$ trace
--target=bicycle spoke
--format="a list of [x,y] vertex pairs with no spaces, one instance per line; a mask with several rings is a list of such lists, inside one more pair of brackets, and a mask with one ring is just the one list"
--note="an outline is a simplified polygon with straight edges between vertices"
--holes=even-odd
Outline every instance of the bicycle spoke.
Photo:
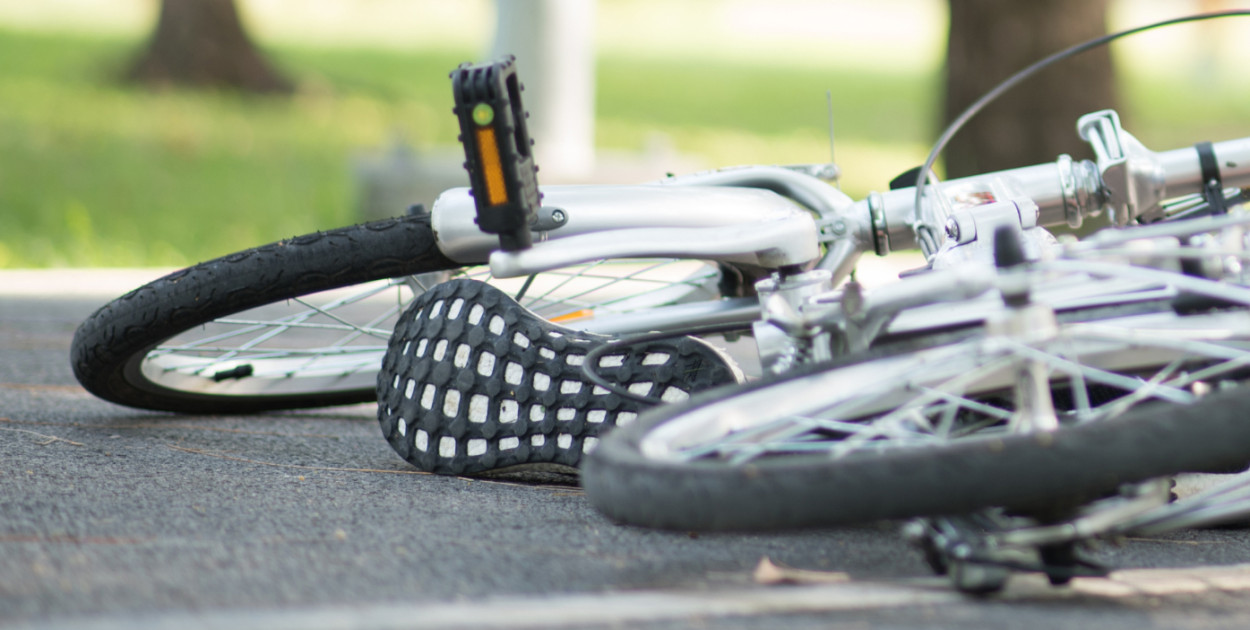
[[[297,298],[295,302],[308,307],[312,311],[316,314],[321,314],[333,321],[337,321],[348,329],[359,334],[367,334],[374,335],[375,333],[359,325],[354,324],[331,312],[330,309],[319,307]],[[389,333],[387,333],[382,339],[389,339]]]
[[1008,338],[985,338],[962,349],[954,347],[913,363],[901,372],[885,375],[871,390],[833,396],[832,401],[799,414],[793,414],[693,444],[681,451],[682,459],[720,458],[737,465],[772,456],[824,453],[832,457],[845,457],[857,452],[910,447],[923,443],[994,435],[1012,430],[1017,410],[1015,395],[1036,395],[1038,391],[1020,392],[1014,385],[1014,375],[1025,366],[1034,365],[1041,379],[1049,379],[1050,385],[1039,390],[1051,396],[1056,419],[1063,423],[1096,421],[1116,416],[1149,400],[1175,404],[1191,404],[1202,391],[1195,384],[1227,377],[1250,366],[1250,353],[1228,344],[1202,340],[1168,338],[1108,327],[1072,325],[1072,333],[1032,345]]
[[[1079,373],[1085,381],[1108,385],[1130,391],[1136,391],[1142,384],[1142,380],[1100,369],[1044,352],[1014,341],[1007,341],[1015,351],[1027,357],[1050,365],[1052,369],[1066,373]],[[1182,404],[1187,404],[1193,401],[1193,395],[1183,390],[1157,385],[1154,392],[1156,396],[1167,401]]]
[[[361,285],[354,291],[335,291],[278,302],[236,315],[220,318],[158,345],[145,355],[141,368],[151,381],[176,389],[228,389],[244,394],[273,390],[296,391],[306,388],[365,386],[367,375],[378,369],[394,324],[416,295],[453,277],[466,277],[494,283],[486,266],[442,272],[433,272]],[[543,316],[580,315],[580,311],[609,308],[616,312],[673,304],[686,299],[708,279],[716,278],[716,269],[705,262],[650,260],[608,264],[602,261],[544,273],[524,281],[532,288],[523,301]]]
[[[378,288],[328,303],[324,306],[317,308],[311,308],[276,319],[269,320],[226,318],[215,320],[213,324],[242,326],[242,328],[184,343],[176,346],[166,345],[159,346],[156,350],[179,350],[198,347],[203,344],[213,343],[270,328],[276,328],[282,331],[298,328],[345,330],[358,330],[359,326],[341,323],[336,325],[306,323],[308,319],[320,312],[331,310],[356,303],[390,289],[394,285],[388,284]],[[384,334],[384,339],[389,336],[389,332],[375,329],[377,333]],[[303,304],[299,299],[292,301]]]
[[523,303],[527,308],[531,308],[536,304],[540,303],[543,299],[551,295],[571,282],[578,278],[584,277],[589,271],[603,264],[605,261],[600,260],[592,263],[584,267],[578,267],[574,272],[569,274],[561,281],[553,287],[538,295],[530,298],[529,301]]
[[[604,296],[600,299],[586,300],[587,296],[606,293],[614,287],[636,285],[653,286],[657,289],[668,290],[675,286],[685,286],[695,289],[702,287],[701,283],[685,278],[649,278],[642,275],[675,265],[673,260],[654,261],[646,266],[626,273],[596,272],[602,267],[611,267],[602,261],[570,270],[562,281],[523,302],[526,307],[538,311],[550,318],[557,318],[591,307],[602,308],[637,299],[653,289],[625,291],[618,297]],[[594,281],[586,288],[577,289],[570,286],[576,281]],[[705,280],[714,276],[715,272],[706,272],[695,277]],[[572,288],[571,292],[561,294],[557,292],[567,287]]]
[[[161,346],[150,356],[155,357],[173,352],[204,352],[208,344],[264,331],[233,348],[218,348],[219,356],[191,370],[187,365],[170,366],[165,371],[176,370],[201,375],[215,365],[245,361],[240,358],[246,356],[255,376],[255,363],[260,360],[296,356],[288,353],[275,355],[266,349],[265,354],[251,355],[246,354],[278,336],[296,329],[311,330],[330,330],[350,333],[328,347],[342,346],[363,335],[384,340],[389,338],[389,331],[375,327],[387,317],[375,317],[365,325],[354,324],[331,311],[358,303],[395,287],[397,283],[389,282],[383,285],[320,305],[313,304],[304,299],[297,298],[290,301],[305,308],[301,311],[272,321],[223,319],[215,322],[224,325],[241,325],[242,328],[197,340],[180,346]],[[310,323],[308,320],[319,315],[329,318],[334,324]],[[309,357],[305,367],[319,361],[318,355],[303,351],[303,356]],[[384,343],[368,348],[374,354],[384,351]],[[286,368],[289,374],[299,370],[299,365]]]

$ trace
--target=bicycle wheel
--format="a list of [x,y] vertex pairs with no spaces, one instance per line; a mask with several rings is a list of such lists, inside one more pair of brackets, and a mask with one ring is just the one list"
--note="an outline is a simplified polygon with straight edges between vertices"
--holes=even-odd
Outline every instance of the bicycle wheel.
[[[282,241],[202,263],[157,280],[104,306],[80,325],[72,342],[71,359],[75,375],[85,388],[105,400],[139,408],[190,413],[244,413],[375,401],[376,378],[395,320],[417,294],[455,275],[489,276],[485,267],[463,267],[438,252],[427,217],[407,217],[368,223]],[[664,304],[704,300],[716,295],[716,265],[700,261],[634,261],[626,264],[596,263],[542,275],[527,284],[526,306],[565,322],[610,320],[603,314],[636,312]],[[515,290],[526,280],[502,281],[504,287]]]
[[1022,510],[1049,508],[1095,498],[1124,483],[1177,472],[1243,465],[1250,457],[1250,423],[1244,422],[1245,393],[1217,391],[1238,386],[1250,373],[1250,316],[1243,310],[1181,317],[1165,313],[1128,319],[1117,324],[1070,324],[1045,339],[1030,341],[993,336],[917,351],[811,368],[660,409],[607,436],[584,462],[582,482],[594,506],[614,520],[653,527],[691,529],[767,529],[826,526],[881,519],[964,513],[993,505]]

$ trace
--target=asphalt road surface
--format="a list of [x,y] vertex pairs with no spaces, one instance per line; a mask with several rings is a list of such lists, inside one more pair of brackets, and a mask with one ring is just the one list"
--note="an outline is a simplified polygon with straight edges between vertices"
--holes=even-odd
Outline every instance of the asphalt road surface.
[[[590,509],[574,478],[555,476],[481,480],[420,475],[394,454],[382,439],[370,406],[240,417],[178,416],[137,411],[97,400],[75,384],[66,355],[75,325],[96,307],[153,272],[0,272],[0,628],[289,628],[592,627],[833,628],[1049,627],[1166,628],[1250,627],[1250,532],[1236,529],[1198,530],[1101,546],[1095,558],[1122,569],[1107,579],[1081,579],[1069,588],[1052,589],[1036,576],[1016,578],[1004,594],[985,599],[967,599],[930,574],[919,554],[899,539],[896,523],[773,535],[714,535],[650,531],[614,525]],[[752,572],[762,559],[824,573],[811,583],[785,586],[759,584]]]

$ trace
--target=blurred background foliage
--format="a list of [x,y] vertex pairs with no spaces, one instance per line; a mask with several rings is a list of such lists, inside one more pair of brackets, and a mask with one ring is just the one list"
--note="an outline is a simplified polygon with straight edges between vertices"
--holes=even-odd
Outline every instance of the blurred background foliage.
[[[401,140],[418,151],[454,157],[456,132],[447,73],[460,62],[481,57],[493,29],[492,3],[483,0],[449,3],[436,0],[238,0],[246,25],[272,62],[296,86],[292,95],[279,97],[174,88],[146,90],[118,80],[141,49],[155,20],[155,0],[0,0],[0,267],[113,266],[180,266],[272,240],[358,221],[353,158]],[[601,153],[647,156],[657,146],[701,168],[747,163],[817,163],[829,159],[825,92],[831,90],[844,190],[859,197],[921,161],[940,125],[946,14],[943,0],[750,1],[744,0],[600,0],[597,27],[596,144]],[[1250,18],[1147,36],[1113,49],[1123,116],[1132,131],[1153,149],[1175,148],[1200,140],[1250,136],[1250,86],[1238,70],[1250,48]],[[1200,2],[1113,0],[1109,25],[1117,28],[1205,8]],[[638,181],[663,176],[660,164],[637,172]]]

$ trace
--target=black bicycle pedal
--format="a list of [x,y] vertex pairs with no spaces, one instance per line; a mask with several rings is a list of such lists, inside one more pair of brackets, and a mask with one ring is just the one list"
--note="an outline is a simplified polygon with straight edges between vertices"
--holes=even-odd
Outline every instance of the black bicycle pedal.
[[514,57],[510,55],[493,62],[481,64],[463,64],[451,74],[457,116],[466,157],[465,167],[468,171],[477,212],[476,222],[483,232],[498,235],[503,251],[525,250],[533,244],[529,226],[540,204],[532,146],[526,123],[527,115],[522,105],[521,88]]

